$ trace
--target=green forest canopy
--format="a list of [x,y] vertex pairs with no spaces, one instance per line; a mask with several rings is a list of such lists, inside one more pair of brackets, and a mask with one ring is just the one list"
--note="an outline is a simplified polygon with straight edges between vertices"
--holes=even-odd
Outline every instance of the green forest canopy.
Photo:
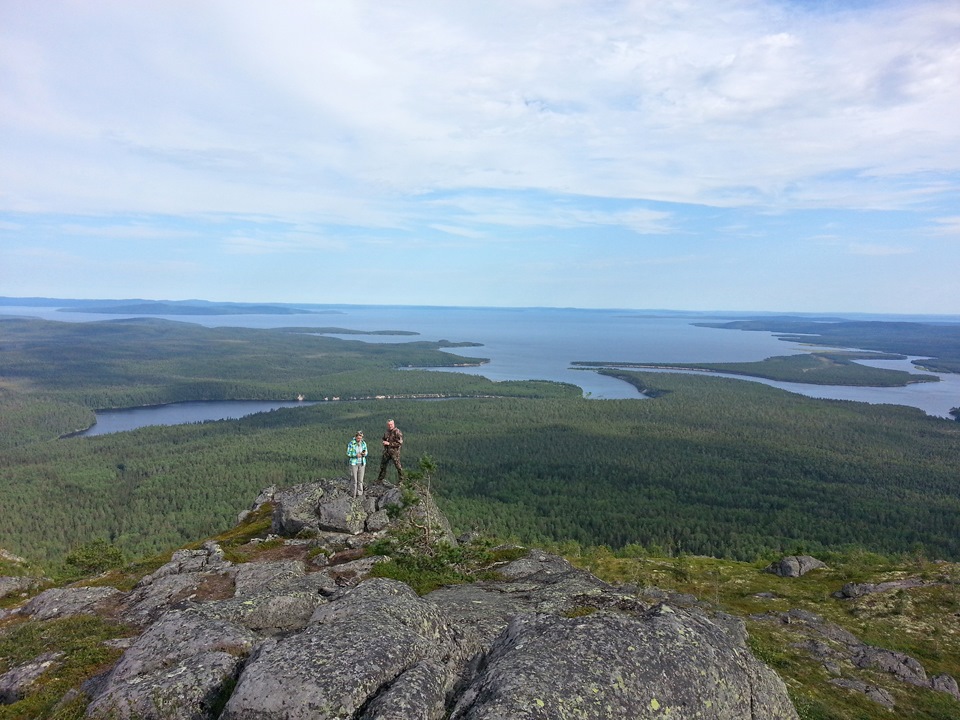
[[[407,437],[406,462],[428,453],[441,465],[432,487],[457,530],[476,529],[529,542],[573,540],[586,545],[641,545],[666,551],[750,559],[770,552],[858,546],[887,554],[923,548],[933,556],[960,559],[959,423],[928,417],[917,409],[805,398],[756,384],[718,378],[607,371],[659,395],[655,400],[585,400],[574,386],[545,382],[496,383],[471,375],[396,369],[464,362],[433,343],[370,344],[317,336],[306,329],[266,330],[215,328],[153,319],[78,324],[0,319],[0,404],[3,444],[0,451],[0,546],[36,560],[54,562],[79,543],[103,536],[131,554],[154,552],[209,535],[229,525],[262,487],[344,475],[342,447],[358,426],[374,437],[387,417],[395,417]],[[255,415],[244,419],[61,440],[54,438],[91,422],[93,408],[203,399],[288,399],[301,391],[309,396],[444,395],[461,399],[433,402],[395,400],[331,402]]]

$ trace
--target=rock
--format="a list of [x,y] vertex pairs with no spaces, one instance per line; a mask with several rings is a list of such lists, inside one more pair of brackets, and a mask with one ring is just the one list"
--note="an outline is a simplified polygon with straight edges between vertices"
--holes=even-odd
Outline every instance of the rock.
[[[767,615],[784,623],[798,625],[807,636],[806,640],[792,644],[822,662],[828,671],[839,675],[839,666],[835,660],[845,660],[862,669],[877,670],[893,675],[897,680],[913,685],[948,693],[960,700],[960,691],[954,678],[949,675],[941,675],[930,679],[919,661],[906,654],[866,644],[850,632],[814,613],[800,609],[792,609],[786,613]],[[845,680],[843,686],[863,692],[868,692],[854,682]],[[872,697],[878,702],[885,704],[885,700]],[[830,644],[823,642],[818,638],[825,638]]]
[[275,504],[271,532],[292,537],[303,530],[318,531],[319,527],[316,509],[319,502],[326,492],[324,487],[318,483],[296,485],[276,492],[273,498]]
[[568,717],[598,720],[663,716],[682,718],[798,718],[781,679],[755,659],[741,642],[704,617],[661,607],[639,618],[604,612],[578,618],[526,614],[516,617],[495,643],[478,674],[461,695],[450,716],[451,720],[478,720]]
[[[406,488],[407,491],[414,490],[416,502],[407,505],[403,511],[404,517],[422,526],[430,527],[435,540],[443,541],[450,545],[456,545],[456,539],[448,520],[436,504],[430,493],[414,488]],[[377,501],[377,510],[385,510],[389,506],[404,507],[404,488],[392,487],[386,489]]]
[[277,588],[286,586],[305,575],[306,571],[304,563],[298,559],[287,561],[255,562],[245,563],[237,566],[235,580],[237,596],[250,596],[260,594]]
[[249,509],[244,510],[239,513],[237,519],[237,524],[241,524],[252,514],[268,503],[272,503],[277,490],[275,484],[263,489]]
[[25,566],[29,563],[26,559],[21,557],[2,548],[0,548],[0,560],[6,561],[12,564]]
[[404,673],[392,684],[372,699],[362,716],[363,720],[436,720],[444,717],[448,672],[442,665],[428,659],[415,665]]
[[[491,568],[493,579],[441,588],[421,598],[399,581],[369,577],[372,567],[386,558],[368,555],[373,539],[393,529],[417,536],[415,545],[454,542],[450,527],[428,494],[416,488],[371,487],[362,500],[349,497],[343,479],[265,492],[257,503],[273,502],[273,531],[290,536],[309,530],[309,538],[270,543],[251,562],[232,564],[215,543],[177,553],[127,594],[108,588],[72,588],[38,596],[19,611],[38,618],[98,608],[144,628],[140,637],[110,643],[124,652],[116,666],[84,682],[71,702],[85,694],[92,698],[87,715],[103,719],[292,720],[299,718],[349,718],[359,720],[647,717],[654,713],[681,719],[796,718],[781,681],[748,652],[744,622],[700,606],[697,598],[645,588],[634,593],[610,585],[561,558],[536,548]],[[770,617],[808,631],[824,661],[845,661],[863,646],[811,613],[798,611]],[[949,691],[949,678],[931,680]]]
[[69,588],[53,588],[44,591],[29,601],[22,610],[22,614],[29,615],[35,620],[45,620],[82,614],[95,614],[104,603],[112,599],[118,598],[123,594],[114,588],[108,587],[87,587]]
[[930,687],[934,690],[947,693],[960,700],[960,687],[955,679],[951,675],[943,674],[931,678],[930,683]]
[[201,550],[180,550],[173,553],[170,561],[151,574],[141,579],[137,586],[146,586],[166,576],[193,573],[220,572],[230,567],[232,563],[225,559],[222,548],[213,541],[204,544]]
[[937,583],[930,582],[917,578],[907,578],[900,580],[895,580],[876,584],[870,583],[847,583],[838,591],[832,595],[839,599],[852,599],[875,593],[926,586]]
[[862,693],[869,699],[888,708],[895,708],[895,702],[893,696],[885,689],[861,681],[845,678],[834,678],[829,681],[831,684],[858,692]]
[[254,647],[257,638],[249,630],[209,618],[195,612],[171,611],[151,627],[126,651],[105,681],[101,691],[88,708],[87,716],[112,720],[173,720],[211,717],[229,690],[244,659]]
[[42,580],[38,578],[31,577],[11,576],[0,576],[0,598],[17,593],[27,592],[41,584]]
[[232,563],[224,558],[222,549],[216,543],[208,542],[199,551],[183,550],[173,553],[171,560],[153,573],[141,579],[132,592],[127,595],[121,615],[126,621],[143,626],[156,620],[165,612],[180,603],[198,598],[209,599],[232,597],[235,592],[235,577],[238,570]]
[[854,664],[861,668],[871,668],[892,674],[902,681],[911,684],[923,687],[929,686],[929,681],[922,665],[915,659],[903,653],[867,645],[863,645],[856,654],[853,659]]
[[802,555],[798,556],[786,556],[768,566],[765,571],[775,574],[782,577],[799,577],[814,569],[827,568],[826,564],[819,560],[809,555]]
[[366,530],[369,532],[378,532],[388,527],[390,523],[390,518],[385,510],[378,510],[368,515],[366,521]]
[[[265,644],[245,668],[234,691],[221,716],[222,720],[251,720],[255,718],[282,717],[291,720],[299,718],[350,718],[382,691],[399,683],[411,687],[417,684],[412,677],[406,683],[402,677],[428,660],[440,669],[440,684],[445,690],[452,686],[457,655],[456,634],[447,619],[436,606],[422,600],[405,584],[390,580],[374,578],[345,593],[335,601],[316,610],[307,629],[300,633]],[[421,705],[435,701],[414,698],[412,693],[404,693]],[[423,710],[410,709],[411,717],[417,717]],[[418,672],[422,676],[426,669],[421,666]]]
[[59,660],[63,657],[63,653],[57,652],[49,652],[41,655],[30,662],[13,668],[0,676],[0,705],[7,705],[15,703],[23,699],[29,689],[30,685]]
[[571,611],[591,600],[596,600],[602,590],[612,588],[591,574],[573,567],[564,559],[532,549],[527,556],[501,566],[497,570],[506,580],[477,582],[466,585],[454,585],[441,588],[428,594],[426,598],[440,607],[451,617],[457,617],[473,652],[484,651],[517,614],[530,612],[557,613]]
[[367,516],[361,500],[350,497],[341,497],[324,502],[319,505],[316,512],[317,516],[317,523],[319,530],[355,534],[363,532]]

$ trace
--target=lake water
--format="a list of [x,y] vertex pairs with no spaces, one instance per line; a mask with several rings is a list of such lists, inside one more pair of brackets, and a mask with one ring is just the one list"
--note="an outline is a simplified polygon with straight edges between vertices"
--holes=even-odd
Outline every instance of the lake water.
[[[599,399],[642,398],[630,384],[569,366],[572,361],[679,363],[757,361],[772,356],[805,352],[803,345],[779,340],[773,333],[697,327],[692,323],[734,319],[729,317],[622,310],[459,308],[384,306],[322,306],[324,314],[283,315],[175,316],[166,319],[191,322],[210,327],[235,326],[258,328],[301,327],[305,329],[334,327],[364,332],[395,330],[418,332],[419,336],[338,335],[343,338],[373,342],[408,342],[412,340],[476,342],[483,346],[452,349],[457,355],[491,359],[480,367],[456,368],[460,372],[480,375],[496,380],[544,379],[580,385],[587,397]],[[947,417],[950,409],[960,405],[960,374],[940,374],[941,382],[913,384],[902,388],[875,388],[803,385],[731,376],[742,381],[755,381],[812,397],[907,405],[920,408],[932,416]],[[48,308],[0,307],[0,314],[25,315],[72,322],[100,321],[124,316],[63,312]],[[873,365],[919,372],[906,361],[871,361]],[[139,409],[130,412],[153,412],[159,409]]]
[[142,427],[158,425],[175,425],[202,422],[212,420],[236,419],[256,413],[273,411],[280,408],[301,407],[310,403],[292,401],[284,402],[244,401],[210,401],[208,402],[186,402],[157,406],[101,411],[95,413],[97,421],[92,427],[74,435],[79,436],[97,436],[130,430]]

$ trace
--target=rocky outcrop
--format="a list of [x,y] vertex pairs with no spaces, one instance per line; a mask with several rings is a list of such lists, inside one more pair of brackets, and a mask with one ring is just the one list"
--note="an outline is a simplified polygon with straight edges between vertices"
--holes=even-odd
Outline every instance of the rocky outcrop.
[[838,591],[832,595],[839,599],[852,599],[876,593],[880,593],[939,584],[919,578],[904,578],[906,579],[895,580],[879,583],[847,583]]
[[22,699],[32,684],[62,657],[62,653],[44,653],[30,662],[12,669],[0,676],[0,705],[12,704]]
[[[381,487],[356,500],[345,496],[346,483],[337,480],[262,493],[258,505],[272,504],[272,536],[245,546],[250,562],[228,560],[220,546],[211,541],[198,550],[181,550],[127,593],[111,588],[69,588],[40,594],[19,612],[35,617],[61,617],[70,614],[99,611],[137,626],[140,634],[125,642],[123,656],[110,670],[83,686],[89,696],[88,717],[115,720],[163,718],[244,720],[335,718],[362,720],[661,717],[725,720],[796,719],[781,678],[751,655],[743,622],[664,593],[642,593],[609,585],[561,558],[539,550],[510,549],[513,559],[488,568],[485,581],[443,587],[421,597],[403,582],[369,575],[381,559],[365,549],[389,533],[410,537],[429,554],[454,536],[428,493]],[[7,685],[20,688],[39,672],[36,664],[16,668]]]
[[352,498],[352,485],[346,477],[293,486],[280,490],[270,487],[261,493],[251,510],[271,501],[274,506],[272,532],[286,537],[315,535],[326,532],[342,533],[356,535],[365,532],[380,532],[390,525],[387,507],[404,508],[409,519],[422,526],[436,530],[439,538],[453,545],[456,541],[447,519],[439,509],[429,493],[404,494],[404,489],[379,485],[368,488],[362,498]]
[[[0,599],[11,595],[27,593],[35,590],[42,585],[52,582],[49,578],[34,576],[27,560],[0,547],[0,573],[10,573],[8,574],[0,574]],[[3,618],[3,611],[0,611],[0,618]]]
[[[833,675],[842,676],[844,665],[887,673],[901,682],[949,694],[960,701],[960,693],[956,680],[948,675],[929,676],[920,662],[904,653],[870,645],[863,642],[850,632],[812,612],[796,609],[784,613],[773,613],[755,619],[784,623],[794,626],[803,640],[794,644],[822,663],[825,669]],[[831,680],[833,684],[863,693],[872,700],[889,707],[893,707],[893,699],[890,693],[854,678],[838,677]]]
[[484,656],[482,668],[458,699],[451,716],[454,720],[492,720],[496,718],[545,718],[556,717],[607,718],[617,717],[748,718],[792,718],[797,716],[778,677],[750,654],[743,642],[704,616],[675,610],[661,605],[637,615],[605,611],[576,619],[552,615],[524,614],[515,617]]
[[800,555],[798,556],[786,556],[768,566],[766,571],[782,577],[799,577],[814,569],[827,568],[826,564],[814,557],[807,555]]
[[0,576],[0,598],[19,593],[28,592],[43,583],[42,579],[32,577],[14,576]]

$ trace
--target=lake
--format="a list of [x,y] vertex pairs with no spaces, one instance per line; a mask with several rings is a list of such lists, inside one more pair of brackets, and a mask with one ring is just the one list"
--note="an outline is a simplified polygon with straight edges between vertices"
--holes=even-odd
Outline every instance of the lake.
[[[639,399],[643,398],[630,384],[589,371],[571,368],[572,361],[592,361],[657,363],[740,362],[805,352],[801,344],[781,341],[773,333],[698,327],[692,323],[738,319],[745,316],[640,311],[531,308],[480,308],[324,305],[325,314],[283,315],[173,316],[166,319],[192,322],[210,327],[237,326],[256,328],[301,327],[305,329],[335,327],[364,332],[395,330],[418,332],[419,336],[336,335],[348,339],[382,343],[420,340],[482,343],[482,347],[454,348],[451,352],[467,357],[490,358],[489,364],[454,369],[458,372],[481,375],[496,381],[534,379],[568,382],[580,386],[587,397],[598,399]],[[902,388],[875,388],[806,385],[732,376],[741,381],[759,382],[812,397],[914,406],[933,416],[948,417],[949,409],[960,405],[960,374],[940,374],[941,382],[913,384]],[[0,307],[0,314],[34,316],[52,320],[82,322],[131,317],[56,311],[51,308]],[[918,371],[905,361],[870,361],[877,366]]]
[[84,431],[74,434],[74,436],[93,436],[109,434],[149,426],[187,424],[215,420],[236,419],[256,413],[272,411],[281,408],[300,407],[314,403],[291,401],[280,402],[260,401],[203,401],[175,403],[165,405],[102,411],[96,412],[96,424]]

